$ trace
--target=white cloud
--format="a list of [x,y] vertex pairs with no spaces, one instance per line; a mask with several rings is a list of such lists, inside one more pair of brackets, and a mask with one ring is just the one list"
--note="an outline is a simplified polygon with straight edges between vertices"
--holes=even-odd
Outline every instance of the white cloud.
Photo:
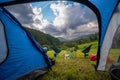
[[39,30],[40,30],[44,32],[52,35],[56,37],[62,37],[70,39],[79,37],[79,36],[88,34],[96,32],[98,32],[98,26],[96,18],[92,11],[88,8],[84,6],[82,6],[78,3],[68,3],[64,1],[60,1],[53,3],[54,2],[50,2],[50,5],[45,6],[45,7],[49,6],[55,16],[54,20],[52,22],[54,23],[51,23],[46,19],[43,18],[43,14],[45,16],[42,12],[42,9],[37,7],[34,7],[30,4],[13,5],[13,6],[6,7],[23,25]]
[[[57,29],[62,33],[58,35],[60,36],[62,35],[65,39],[66,37],[66,36],[70,39],[80,36],[82,34],[83,36],[83,33],[80,32],[83,32],[83,30],[85,35],[85,33],[85,32],[89,32],[90,33],[89,34],[91,33],[88,31],[91,31],[92,33],[97,32],[98,32],[98,26],[97,24],[95,15],[93,13],[89,8],[85,7],[80,7],[82,6],[78,3],[71,4],[65,5],[67,4],[63,3],[59,2],[61,3],[55,3],[51,4],[50,8],[51,8],[56,17],[55,18],[53,22],[53,24],[56,28]],[[63,34],[64,32],[64,36]],[[88,33],[86,33],[87,35]],[[91,30],[92,28],[92,31]]]
[[42,20],[43,16],[41,12],[41,8],[36,8],[38,7],[33,8],[31,4],[18,4],[20,5],[15,5],[6,7],[6,9],[7,9],[19,20],[22,24],[23,25],[27,27],[33,28],[39,30],[43,28],[42,23],[44,22]]

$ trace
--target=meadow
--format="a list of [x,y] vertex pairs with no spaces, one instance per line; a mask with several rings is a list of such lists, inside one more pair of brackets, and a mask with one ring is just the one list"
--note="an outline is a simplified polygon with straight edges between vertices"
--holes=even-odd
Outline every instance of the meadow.
[[[109,57],[113,60],[110,62],[108,62],[107,67],[108,69],[104,72],[99,71],[95,71],[95,68],[94,67],[96,63],[96,61],[90,61],[89,57],[85,58],[84,57],[83,53],[80,51],[84,48],[90,44],[92,44],[92,48],[91,49],[90,54],[96,54],[97,52],[98,43],[96,42],[90,42],[92,43],[81,44],[83,45],[78,45],[78,50],[76,51],[71,52],[69,51],[73,48],[65,50],[62,50],[59,54],[55,59],[56,61],[55,65],[51,68],[53,69],[51,70],[46,74],[40,77],[38,80],[111,80],[111,78],[109,72],[109,68],[111,64],[116,62],[118,55],[120,55],[119,50],[117,49],[112,49],[111,48]],[[53,58],[54,51],[51,50],[47,52],[48,56]],[[64,54],[66,54],[66,53],[70,54],[70,59],[64,59]]]

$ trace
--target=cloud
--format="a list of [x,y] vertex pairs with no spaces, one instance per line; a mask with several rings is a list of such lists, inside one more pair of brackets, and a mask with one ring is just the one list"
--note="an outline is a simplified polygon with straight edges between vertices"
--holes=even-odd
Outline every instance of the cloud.
[[39,29],[40,30],[42,26],[42,19],[41,8],[36,8],[38,7],[33,8],[31,4],[18,4],[20,5],[15,5],[6,7],[6,9],[10,11],[21,23],[25,26],[31,27],[35,29]]
[[[83,35],[85,35],[93,33],[98,32],[98,26],[97,22],[96,17],[90,9],[78,3],[67,3],[67,1],[59,1],[55,2],[50,2],[50,5],[45,6],[50,8],[55,16],[55,17],[52,22],[54,23],[51,23],[46,19],[43,18],[43,14],[45,16],[42,12],[42,10],[39,6],[39,9],[36,5],[36,7],[33,7],[30,3],[28,4],[12,5],[14,6],[5,7],[23,24],[23,25],[28,27],[43,31],[44,32],[48,34],[52,35],[56,37],[63,37],[69,39],[71,39],[79,37]],[[49,3],[48,1],[47,5]]]
[[90,21],[95,20],[95,16],[89,8],[85,7],[80,7],[80,4],[79,3],[69,4],[67,5],[63,3],[57,3],[59,4],[54,3],[52,4],[51,4],[50,8],[51,8],[56,16],[56,17],[53,24],[59,28],[59,26],[62,30],[63,29],[67,27],[71,28],[72,29],[76,28],[79,24],[80,25],[86,24]]
[[91,22],[90,22],[87,24],[77,26],[76,29],[70,29],[72,28],[67,29],[66,34],[62,37],[66,38],[66,35],[68,39],[72,39],[77,38],[84,35],[94,34],[94,33],[98,32],[98,26],[97,21],[93,21]]
[[[56,16],[53,22],[53,24],[60,33],[61,31],[61,35],[65,38],[66,38],[66,36],[70,39],[75,38],[73,37],[77,37],[81,35],[88,34],[88,33],[85,32],[89,32],[90,35],[90,30],[91,32],[91,33],[96,32],[98,32],[98,27],[96,17],[92,11],[88,8],[84,6],[82,6],[78,3],[70,4],[65,5],[67,4],[63,2],[64,3],[59,2],[61,3],[54,3],[50,5],[50,7],[52,10],[55,16]],[[80,32],[83,32],[84,30],[84,34]],[[64,32],[64,36],[63,34]],[[57,34],[56,36],[58,36]]]

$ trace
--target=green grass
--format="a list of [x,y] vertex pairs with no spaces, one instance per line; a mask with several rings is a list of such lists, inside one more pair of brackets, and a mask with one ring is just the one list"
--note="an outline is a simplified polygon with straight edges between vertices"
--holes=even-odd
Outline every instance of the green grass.
[[[80,45],[77,47],[79,47],[77,51],[75,52],[73,52],[74,55],[75,53],[74,57],[69,58],[71,59],[66,59],[65,61],[64,56],[64,54],[67,53],[72,54],[70,51],[64,50],[60,52],[56,59],[56,64],[53,66],[51,71],[50,71],[46,74],[38,79],[39,80],[111,80],[111,78],[108,71],[104,72],[99,72],[95,71],[94,66],[96,62],[95,61],[91,61],[90,62],[89,57],[85,59],[84,60],[84,56],[82,52],[81,51],[84,47],[89,45],[90,44],[92,43],[87,43],[85,44]],[[112,62],[107,64],[110,66],[110,64],[116,61],[115,58],[117,58],[118,55],[120,55],[119,51],[120,52],[118,49],[111,49],[109,57],[112,58]],[[93,45],[90,53],[95,54],[97,53],[97,44],[98,46],[97,42],[92,42]],[[49,57],[53,57],[54,51],[48,51],[48,55]]]
[[110,80],[110,77],[108,72],[104,72],[100,73],[101,72],[96,72],[94,69],[94,63],[92,62],[88,59],[78,59],[80,58],[72,59],[65,60],[62,58],[58,58],[57,57],[55,66],[53,66],[51,71],[44,75],[43,77],[39,78],[39,80]]

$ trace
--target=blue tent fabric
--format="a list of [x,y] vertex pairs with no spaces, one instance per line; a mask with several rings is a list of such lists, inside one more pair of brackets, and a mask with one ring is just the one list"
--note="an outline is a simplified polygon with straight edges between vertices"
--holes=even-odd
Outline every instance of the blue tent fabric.
[[15,1],[13,0],[0,0],[0,3],[8,2],[11,1]]
[[[75,1],[80,2],[86,5],[92,9],[95,13],[98,19],[99,27],[99,44],[97,56],[97,66],[95,67],[98,67],[99,62],[100,64],[101,55],[104,56],[105,52],[103,55],[101,52],[102,49],[101,49],[103,46],[104,38],[106,34],[106,32],[108,28],[109,23],[111,19],[113,13],[117,5],[120,1],[120,0],[72,0],[70,1]],[[22,44],[24,46],[26,45],[24,44],[29,45],[34,46],[34,47],[32,47],[38,51],[38,52],[35,53],[38,53],[40,51],[40,52],[42,51],[40,47],[40,46],[37,45],[36,48],[34,45],[36,45],[36,44],[30,44],[31,42],[32,41],[34,42],[33,38],[32,40],[29,40],[31,37],[29,37],[26,33],[26,31],[25,31],[20,28],[21,29],[16,28],[16,26],[20,26],[19,22],[15,22],[13,19],[12,21],[13,17],[11,17],[7,14],[3,13],[2,9],[1,8],[0,14],[0,18],[3,23],[6,23],[3,25],[7,26],[11,26],[11,25],[14,27],[11,27],[17,29],[16,30],[16,32],[15,31],[14,33],[14,29],[13,28],[13,32],[12,29],[10,33],[11,34],[7,33],[10,31],[6,32],[7,35],[13,35],[14,36],[18,35],[19,34],[12,34],[15,33],[17,32],[18,29],[18,32],[22,33],[20,32],[24,32],[23,33],[18,36],[20,36],[20,35],[24,37],[23,38],[25,37],[25,39],[27,43],[23,42],[25,41],[21,42],[23,41],[17,36],[15,39],[17,39],[15,43],[18,45]],[[6,6],[16,4],[31,2],[40,1],[45,1],[43,0],[0,0],[0,6]],[[20,48],[21,50],[21,46],[13,48],[11,48],[15,46],[9,46],[11,45],[9,42],[8,47],[10,48],[9,52],[11,49],[14,53],[15,50],[12,49],[16,49]],[[49,61],[46,56],[46,54],[39,54],[39,55],[44,57],[43,60],[44,62],[42,63],[46,62],[46,60]],[[10,28],[8,27],[4,28],[6,29],[6,31]],[[8,55],[12,57],[14,55],[10,54]],[[13,42],[11,40],[13,39],[11,39],[7,41]],[[27,46],[24,50],[23,48],[24,51],[25,49],[28,50]],[[8,40],[10,38],[7,36]],[[20,41],[21,41],[20,43],[16,43]],[[6,17],[4,20],[4,16]],[[106,58],[104,61],[107,60]],[[32,69],[27,70],[29,71]],[[7,61],[9,59],[8,57]],[[103,66],[105,65],[100,65]],[[26,34],[26,38],[25,36]],[[10,51],[9,53],[11,53]],[[94,9],[95,8],[97,9]],[[23,35],[24,33],[24,36]],[[31,50],[31,47],[30,48]],[[45,61],[44,59],[45,58]],[[47,64],[46,65],[47,67]]]
[[31,33],[25,30],[27,32],[28,36],[34,44],[39,51],[40,51],[44,58],[48,66],[48,68],[51,68],[52,63],[51,65],[49,58],[48,60],[48,57],[46,53],[47,53],[47,51],[41,47],[41,46],[36,40]]
[[101,47],[103,42],[106,31],[111,17],[113,12],[115,8],[117,3],[118,3],[118,0],[88,0],[91,2],[97,7],[101,15],[101,21],[102,19],[101,24],[101,26],[99,26],[101,29],[100,33],[101,32],[100,36],[101,34],[100,39],[101,39],[100,42],[100,47]]
[[117,62],[120,63],[120,55]]
[[[8,47],[9,53],[8,51],[8,56],[5,62],[0,65],[0,80],[13,80],[18,77],[22,75],[32,71],[36,69],[47,67],[48,67],[46,60],[49,61],[48,57],[47,57],[45,52],[44,49],[42,49],[39,45],[39,49],[36,47],[34,46],[37,45],[33,43],[29,37],[26,32],[21,26],[20,24],[16,22],[13,18],[11,18],[10,14],[9,14],[2,8],[0,8],[0,20],[3,24],[5,28],[7,43],[8,43]],[[42,53],[43,51],[44,55]]]
[[[96,70],[101,70],[106,69],[102,66],[105,66],[105,63],[107,59],[107,55],[108,53],[102,53],[103,49],[104,51],[107,50],[109,53],[109,50],[110,49],[105,49],[105,47],[103,48],[103,44],[106,33],[106,32],[108,28],[109,23],[114,12],[118,3],[119,3],[119,0],[113,0],[115,1],[111,0],[89,0],[94,6],[95,4],[95,6],[98,10],[100,14],[99,18],[101,19],[98,19],[99,27],[99,42],[97,56],[97,60],[98,58],[97,62],[96,67],[95,65]],[[98,16],[97,13],[96,15]],[[102,61],[103,60],[105,61]]]

